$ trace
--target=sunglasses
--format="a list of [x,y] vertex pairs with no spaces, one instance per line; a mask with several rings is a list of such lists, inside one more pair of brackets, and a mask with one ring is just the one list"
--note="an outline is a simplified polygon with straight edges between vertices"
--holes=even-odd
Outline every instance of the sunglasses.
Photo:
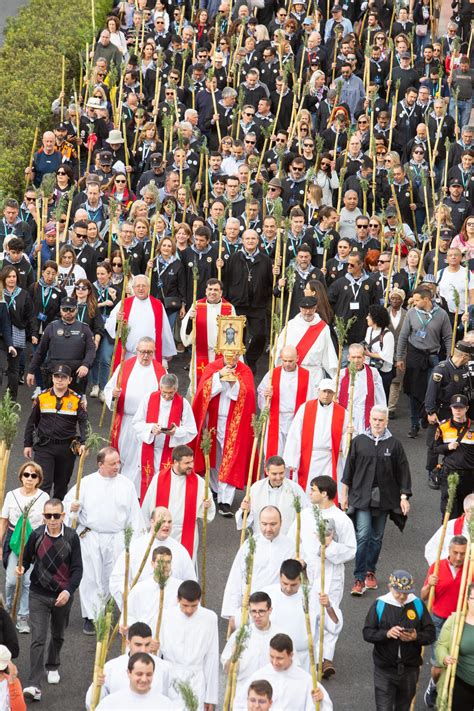
[[61,310],[66,313],[72,313],[76,311],[76,307],[61,307]]
[[80,238],[82,239],[86,239],[87,235],[88,234],[81,233],[77,233],[76,231],[75,236]]
[[254,115],[254,113],[252,112],[244,112],[245,117],[246,116],[253,117]]
[[76,291],[88,291],[88,287],[84,285],[76,285]]
[[369,223],[369,227],[374,228],[378,228],[380,225],[377,223]]
[[364,224],[362,225],[356,225],[356,228],[359,229],[368,229],[369,225],[368,224]]
[[300,167],[296,167],[292,166],[292,170],[295,172],[303,172],[304,170],[304,168]]
[[278,138],[277,137],[276,142],[281,143],[285,143],[286,141],[286,139],[284,138]]
[[120,262],[112,262],[112,267],[122,267],[122,263]]
[[312,148],[314,144],[312,143],[304,143],[303,146],[305,147]]
[[124,179],[116,179],[115,182],[118,183],[124,183],[127,181]]
[[383,264],[388,263],[386,264],[390,263],[390,260],[380,260],[380,259],[376,262],[379,264]]
[[269,187],[268,190],[270,192],[274,192],[278,190],[278,188],[274,187]]
[[39,478],[39,475],[35,472],[28,472],[24,471],[22,475],[22,478],[26,478],[37,479]]
[[32,197],[32,198],[25,197],[25,202],[35,202],[36,198]]
[[360,125],[363,125],[368,123],[368,121],[364,120],[360,121],[358,121],[359,126]]
[[245,139],[245,141],[243,141],[247,144],[254,145],[256,144],[256,141],[253,141]]
[[62,518],[63,512],[59,513],[43,513],[44,518],[48,520],[55,519],[53,520],[58,520]]
[[66,175],[66,172],[64,171],[57,171],[57,175]]

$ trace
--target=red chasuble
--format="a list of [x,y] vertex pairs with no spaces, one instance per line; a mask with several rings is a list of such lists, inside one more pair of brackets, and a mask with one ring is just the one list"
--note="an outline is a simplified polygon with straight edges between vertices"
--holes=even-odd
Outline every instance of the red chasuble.
[[[227,418],[226,431],[223,455],[219,473],[219,481],[229,484],[237,488],[242,489],[246,486],[253,440],[252,418],[256,410],[256,401],[254,379],[250,368],[240,361],[234,371],[240,385],[239,394],[236,401],[232,401]],[[211,397],[213,375],[224,367],[224,359],[220,357],[206,367],[201,378],[192,407],[196,421],[198,434],[192,445],[195,453],[195,469],[200,474],[205,472],[205,465],[204,456],[200,447],[202,433],[205,428],[217,430],[217,420],[220,396]],[[212,468],[216,463],[216,437],[214,433],[210,459]]]
[[[196,302],[196,387],[205,368],[209,363],[208,356],[209,349],[208,344],[207,311],[207,299],[203,298]],[[232,313],[232,305],[227,301],[223,299],[221,301],[220,315],[229,317]]]
[[[300,464],[298,474],[298,482],[305,491],[310,471],[311,460],[316,422],[316,417],[319,403],[317,399],[306,402],[302,428]],[[331,427],[332,478],[337,482],[337,466],[341,445],[345,415],[345,408],[334,402]],[[315,476],[320,472],[314,472]]]
[[462,535],[463,528],[465,520],[465,514],[464,514],[459,517],[455,519],[453,532],[454,536],[457,536]]
[[[273,370],[271,384],[273,392],[270,402],[270,406],[266,453],[266,460],[271,456],[278,455],[279,431],[280,388],[282,366],[278,366]],[[297,390],[294,415],[301,405],[306,402],[309,382],[309,370],[298,366]]]
[[301,364],[308,353],[327,324],[321,319],[317,324],[310,326],[300,340],[296,347],[299,357],[298,362]]
[[[186,549],[191,557],[193,557],[194,537],[197,512],[198,479],[195,472],[186,476],[185,499],[183,523],[181,538],[181,543]],[[171,467],[159,472],[157,483],[156,498],[156,507],[162,507],[169,508],[169,504],[172,472]]]
[[[128,381],[133,368],[137,361],[137,357],[135,356],[123,362],[122,371],[121,391],[117,405],[117,411],[113,430],[111,436],[111,446],[118,450],[119,439],[124,411],[124,405]],[[155,359],[153,359],[152,364],[158,384],[159,384],[161,377],[166,374],[166,371],[162,365]]]
[[[163,314],[164,310],[160,301],[153,297],[149,296],[154,316],[155,324],[155,333],[150,335],[150,337],[154,337],[155,343],[155,357],[160,363],[162,360],[162,336]],[[123,310],[124,316],[124,321],[128,323],[133,303],[133,302],[136,297],[129,297],[124,300],[124,306]],[[117,346],[114,363],[114,369],[119,365],[122,353],[122,344],[119,338]]]
[[[369,427],[370,421],[370,412],[375,403],[375,390],[373,374],[371,368],[366,364],[365,367],[367,382],[367,396],[365,400],[365,428]],[[349,397],[350,375],[347,368],[346,372],[341,381],[340,391],[338,400],[340,405],[347,409]]]
[[[140,503],[142,504],[150,482],[154,474],[154,443],[143,443],[141,455],[141,476]],[[146,423],[157,423],[159,418],[161,401],[161,394],[159,390],[150,395],[147,409],[146,418]],[[180,395],[176,394],[173,399],[167,424],[167,428],[173,425],[179,426],[182,418],[183,410],[183,399]],[[167,470],[171,468],[171,455],[172,449],[170,445],[170,436],[166,434],[162,454],[160,470]]]

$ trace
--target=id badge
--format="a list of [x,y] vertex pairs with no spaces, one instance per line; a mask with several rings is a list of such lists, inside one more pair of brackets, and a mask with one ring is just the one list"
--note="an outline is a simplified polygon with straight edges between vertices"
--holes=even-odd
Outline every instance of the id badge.
[[47,316],[45,313],[41,312],[40,311],[37,315],[37,319],[43,322],[47,320]]
[[419,338],[423,339],[426,337],[427,333],[426,329],[420,329],[416,332],[416,336]]
[[360,306],[361,305],[357,302],[350,302],[350,310],[352,311],[359,310]]
[[316,251],[317,251],[318,256],[319,255],[323,255],[324,253],[324,248],[320,246],[318,246]]

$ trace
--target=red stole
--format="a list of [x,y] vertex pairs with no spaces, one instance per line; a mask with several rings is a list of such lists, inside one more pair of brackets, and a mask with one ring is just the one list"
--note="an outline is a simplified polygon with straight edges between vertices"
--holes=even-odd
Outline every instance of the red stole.
[[[209,361],[209,357],[207,319],[207,298],[196,301],[196,333],[195,337],[196,351],[196,385],[198,384],[203,372]],[[232,312],[232,305],[227,301],[222,299],[221,303],[220,314],[223,316],[230,316]]]
[[[162,360],[162,337],[163,315],[163,308],[161,302],[157,299],[151,296],[149,296],[154,316],[155,324],[155,333],[149,336],[154,337],[155,343],[155,357],[160,363]],[[128,323],[133,303],[133,302],[136,297],[129,297],[124,300],[123,315],[124,313],[123,320]],[[114,365],[114,369],[119,366],[122,354],[122,344],[120,338],[117,343],[117,347],[115,355]]]
[[465,514],[464,514],[459,517],[455,519],[454,524],[453,534],[454,536],[458,536],[462,535],[464,523],[465,521]]
[[309,327],[296,346],[299,358],[299,363],[302,364],[304,359],[327,324],[322,319],[318,323]]
[[[365,428],[369,427],[370,412],[375,403],[375,393],[374,380],[372,370],[368,365],[364,365],[365,369],[367,382],[367,396],[365,400]],[[350,375],[347,368],[343,379],[342,377],[338,401],[340,405],[347,409],[349,396]]]
[[[124,410],[124,405],[127,385],[130,375],[137,360],[137,356],[135,356],[123,362],[122,371],[121,391],[117,405],[117,409],[113,431],[112,430],[110,445],[116,449],[118,449],[119,440]],[[162,376],[166,374],[166,371],[160,363],[153,359],[152,363],[158,385]]]
[[[300,464],[298,474],[298,482],[305,491],[310,470],[311,460],[316,422],[316,417],[319,403],[317,399],[306,402],[302,427]],[[345,409],[340,404],[334,403],[331,425],[331,443],[332,465],[332,477],[337,483],[337,466],[342,438],[345,415]],[[335,502],[337,505],[337,496]]]
[[[141,455],[141,476],[140,503],[142,503],[151,480],[154,474],[154,443],[143,443]],[[157,423],[159,418],[161,401],[161,394],[159,390],[152,393],[149,399],[146,416],[146,423]],[[183,407],[183,400],[181,396],[176,394],[173,399],[170,410],[167,426],[170,427],[174,424],[178,426],[182,419]],[[171,468],[171,455],[170,436],[166,434],[162,454],[160,469],[166,470]]]
[[[187,550],[192,559],[193,555],[194,540],[197,511],[198,477],[195,472],[186,476],[185,498],[183,524],[181,538],[181,543]],[[156,500],[156,507],[169,507],[171,483],[171,467],[160,471],[157,479]]]
[[[273,393],[270,402],[269,422],[268,429],[266,453],[266,460],[270,457],[278,454],[279,432],[280,387],[282,366],[278,366],[273,371],[271,383],[273,389]],[[309,372],[306,368],[298,367],[297,389],[295,407],[295,415],[300,406],[306,401],[309,382]]]

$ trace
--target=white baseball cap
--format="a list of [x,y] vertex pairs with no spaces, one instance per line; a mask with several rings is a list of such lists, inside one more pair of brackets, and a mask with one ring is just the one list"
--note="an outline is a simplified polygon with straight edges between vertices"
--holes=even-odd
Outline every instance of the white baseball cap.
[[336,392],[336,388],[335,381],[331,379],[327,378],[321,380],[318,387],[320,391],[325,390],[331,390],[332,392]]
[[8,648],[4,645],[0,645],[0,671],[5,671],[11,661],[12,657],[11,653]]

